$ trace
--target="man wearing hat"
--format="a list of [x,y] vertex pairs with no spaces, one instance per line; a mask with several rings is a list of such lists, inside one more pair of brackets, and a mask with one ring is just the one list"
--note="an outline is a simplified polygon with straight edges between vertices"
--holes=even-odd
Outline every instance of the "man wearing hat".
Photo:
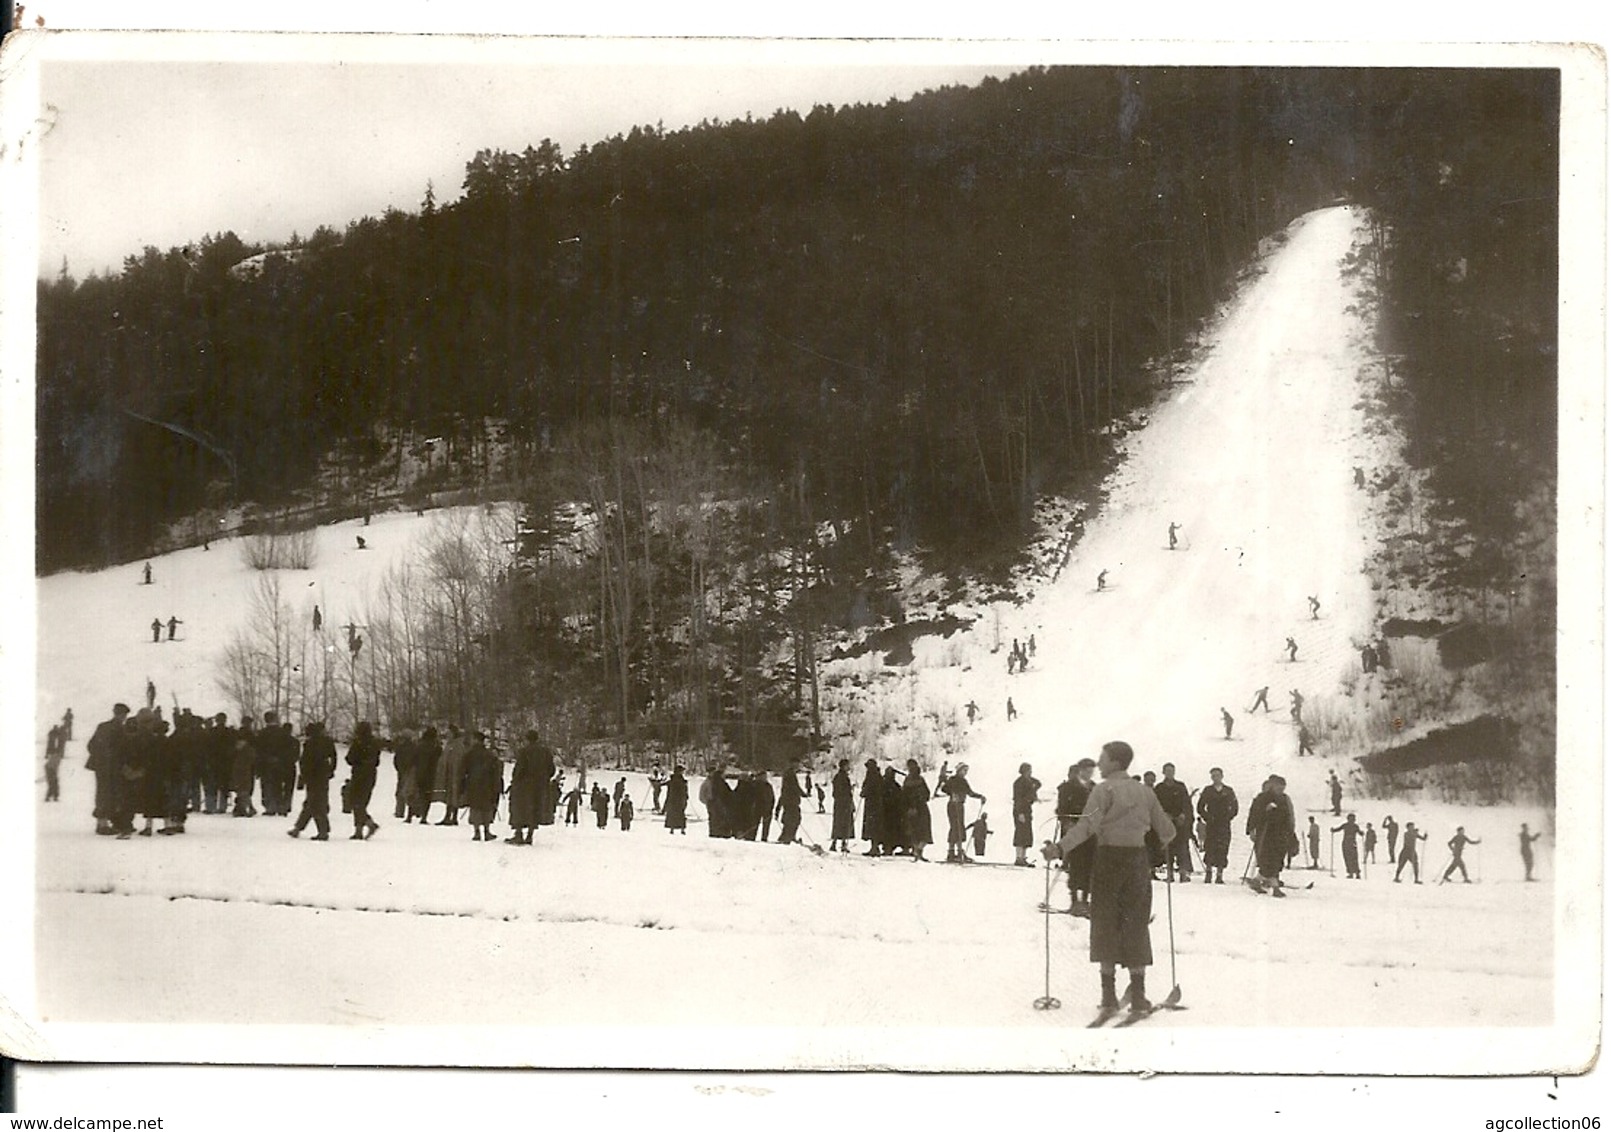
[[832,795],[832,818],[830,850],[836,848],[842,853],[848,852],[848,843],[854,836],[854,794],[848,759],[840,759],[831,783]]
[[121,832],[115,827],[115,818],[119,808],[119,792],[122,758],[129,706],[120,702],[113,705],[112,718],[99,724],[87,743],[88,759],[85,766],[94,774],[96,782],[93,816],[96,820],[96,834],[111,835]]

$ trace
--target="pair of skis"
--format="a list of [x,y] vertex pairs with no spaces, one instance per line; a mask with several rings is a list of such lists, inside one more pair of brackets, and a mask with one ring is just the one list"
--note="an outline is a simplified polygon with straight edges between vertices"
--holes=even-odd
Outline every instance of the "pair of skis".
[[1125,1011],[1121,1006],[1102,1007],[1087,1028],[1103,1028],[1123,1013],[1122,1018],[1110,1028],[1116,1029],[1129,1027],[1144,1021],[1161,1012],[1176,1012],[1190,1009],[1180,1002],[1181,992],[1177,984],[1163,1001],[1149,1005],[1146,1009]]

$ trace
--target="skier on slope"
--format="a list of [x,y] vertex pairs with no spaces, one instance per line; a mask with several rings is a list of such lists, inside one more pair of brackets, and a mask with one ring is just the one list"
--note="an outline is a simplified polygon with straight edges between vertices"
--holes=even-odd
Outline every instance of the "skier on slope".
[[965,710],[967,714],[969,723],[972,724],[977,718],[979,711],[978,705],[974,701],[970,700],[965,706]]
[[1377,842],[1377,832],[1372,823],[1367,823],[1364,834],[1364,852],[1362,860],[1367,863],[1376,863],[1375,849]]
[[167,630],[167,640],[171,642],[176,640],[177,627],[184,623],[175,616],[170,616],[166,626]]
[[1383,821],[1383,829],[1385,833],[1388,847],[1389,863],[1395,863],[1398,838],[1399,834],[1399,826],[1389,814]]
[[1315,595],[1310,595],[1307,599],[1311,614],[1311,620],[1317,620],[1320,607],[1319,598]]
[[1358,843],[1361,833],[1354,814],[1350,813],[1343,824],[1332,828],[1332,833],[1343,832],[1343,852],[1346,875],[1348,879],[1360,879],[1360,863],[1358,849]]
[[1301,756],[1314,754],[1313,737],[1306,725],[1300,723],[1298,731],[1298,747],[1297,754]]
[[1223,783],[1223,770],[1217,766],[1210,770],[1211,783],[1199,793],[1196,810],[1203,824],[1202,851],[1206,882],[1210,880],[1216,884],[1224,884],[1223,872],[1227,865],[1231,835],[1231,824],[1239,810],[1239,804],[1234,790]]
[[1262,705],[1266,714],[1270,711],[1268,700],[1269,687],[1266,685],[1257,690],[1254,701],[1250,707],[1246,709],[1249,714]]
[[1467,844],[1480,845],[1480,840],[1468,837],[1460,825],[1448,843],[1451,854],[1451,861],[1439,883],[1446,883],[1458,868],[1464,883],[1471,883],[1463,858],[1463,850]]
[[1286,640],[1285,648],[1288,653],[1289,662],[1296,662],[1298,647],[1293,637],[1289,636]]
[[1394,882],[1399,883],[1406,864],[1412,866],[1412,875],[1415,884],[1421,884],[1417,842],[1429,840],[1427,835],[1419,832],[1413,822],[1406,822],[1403,829],[1404,840],[1399,852],[1397,866],[1394,877]]
[[1536,880],[1533,876],[1534,860],[1532,844],[1541,837],[1543,833],[1529,833],[1527,824],[1523,823],[1520,832],[1520,849],[1525,871],[1525,880],[1530,882]]
[[1340,806],[1343,794],[1342,785],[1334,769],[1329,772],[1328,786],[1334,816],[1341,816]]
[[152,638],[152,643],[160,643],[163,625],[159,618],[154,618],[151,624]]
[[1082,818],[1056,843],[1048,842],[1041,851],[1048,861],[1064,857],[1089,840],[1096,843],[1091,880],[1090,960],[1100,966],[1101,1008],[1105,1013],[1119,1010],[1115,971],[1121,966],[1128,968],[1130,980],[1125,995],[1132,1013],[1141,1014],[1151,1010],[1145,987],[1146,969],[1153,961],[1149,928],[1152,896],[1146,834],[1151,833],[1165,843],[1176,837],[1176,828],[1154,794],[1127,774],[1135,753],[1128,743],[1113,740],[1102,747],[1099,764],[1103,780],[1093,788]]
[[1228,741],[1232,738],[1232,734],[1234,723],[1234,717],[1222,706],[1220,713],[1224,732],[1224,739]]
[[1289,714],[1294,723],[1302,724],[1302,711],[1305,699],[1295,687],[1290,692],[1290,705]]
[[1308,848],[1310,862],[1308,867],[1312,870],[1319,870],[1320,830],[1314,817],[1310,816],[1308,820],[1309,824],[1305,832]]
[[1105,590],[1106,581],[1108,570],[1104,568],[1098,574],[1096,580],[1096,588],[1099,593]]
[[1180,528],[1179,524],[1175,522],[1170,522],[1168,529],[1168,537],[1169,549],[1172,551],[1176,549],[1178,544],[1177,533]]
[[1280,875],[1290,855],[1298,846],[1292,802],[1285,792],[1285,779],[1278,775],[1272,775],[1267,779],[1261,792],[1250,805],[1246,831],[1254,843],[1254,853],[1260,880],[1254,885],[1255,891],[1267,891],[1278,897],[1285,895],[1282,889]]

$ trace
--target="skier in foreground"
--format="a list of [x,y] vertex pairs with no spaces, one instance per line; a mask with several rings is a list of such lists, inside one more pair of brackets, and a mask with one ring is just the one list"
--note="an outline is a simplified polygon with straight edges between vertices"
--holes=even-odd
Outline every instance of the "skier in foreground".
[[1090,960],[1101,967],[1101,1014],[1108,1018],[1121,1007],[1116,990],[1116,969],[1121,965],[1129,970],[1130,981],[1124,996],[1133,1015],[1151,1012],[1145,989],[1146,968],[1152,963],[1149,923],[1152,902],[1151,871],[1144,836],[1151,831],[1166,845],[1176,836],[1176,828],[1152,792],[1127,774],[1134,752],[1128,743],[1113,740],[1102,747],[1098,767],[1103,779],[1092,790],[1080,820],[1058,843],[1047,842],[1041,851],[1047,860],[1065,858],[1085,841],[1094,839],[1097,846],[1091,874]]

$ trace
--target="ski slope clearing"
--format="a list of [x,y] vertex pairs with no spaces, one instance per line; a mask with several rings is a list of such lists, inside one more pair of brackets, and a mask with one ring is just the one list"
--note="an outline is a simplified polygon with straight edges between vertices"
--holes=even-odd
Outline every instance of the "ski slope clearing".
[[[52,1050],[87,1057],[122,1051],[136,1034],[145,1058],[580,1065],[1452,1072],[1540,1069],[1589,1051],[1558,1040],[1574,997],[1558,975],[1553,843],[1538,842],[1538,883],[1524,883],[1515,836],[1521,822],[1549,830],[1544,811],[1364,800],[1348,772],[1357,751],[1330,748],[1299,758],[1286,693],[1333,694],[1371,626],[1371,593],[1361,569],[1373,533],[1350,469],[1375,460],[1355,408],[1370,335],[1342,261],[1365,231],[1358,215],[1339,207],[1301,219],[1209,335],[1203,355],[1139,433],[1067,570],[1022,605],[984,611],[971,632],[918,642],[913,666],[889,677],[877,655],[827,668],[868,685],[829,706],[864,725],[844,757],[906,757],[923,712],[955,721],[971,699],[984,711],[961,746],[996,833],[982,866],[918,863],[708,838],[696,805],[687,837],[668,834],[650,810],[642,777],[627,775],[640,815],[632,829],[546,826],[531,847],[471,842],[469,827],[406,826],[389,818],[393,773],[383,766],[373,808],[383,827],[372,841],[352,842],[338,812],[330,843],[287,839],[285,819],[195,815],[184,838],[95,838],[82,741],[114,699],[139,702],[145,679],[203,711],[220,700],[210,683],[213,655],[239,621],[252,576],[226,542],[153,560],[154,585],[139,586],[138,566],[40,581],[39,734],[71,703],[79,721],[58,804],[38,803],[37,1012]],[[1269,772],[1286,774],[1302,826],[1335,767],[1361,824],[1390,815],[1426,828],[1425,868],[1440,868],[1456,823],[1484,842],[1467,853],[1475,884],[1392,883],[1384,843],[1364,880],[1296,870],[1291,899],[1259,898],[1235,881],[1249,848],[1238,823],[1226,885],[1155,885],[1153,997],[1178,983],[1189,1008],[1120,1032],[1086,1031],[1098,994],[1083,920],[1037,912],[1040,901],[1067,907],[1060,874],[1010,866],[1010,781],[1025,760],[1043,781],[1036,830],[1050,833],[1053,790],[1070,764],[1113,737],[1135,745],[1138,773],[1172,760],[1192,787],[1221,765],[1245,808]],[[363,531],[372,549],[350,552],[357,523],[324,531],[307,592],[335,625],[359,613],[363,585],[442,518],[389,515]],[[1030,670],[1008,677],[1005,642],[1036,634]],[[183,618],[184,640],[151,644],[150,619]],[[806,845],[827,845],[830,818],[807,810]],[[1247,713],[1254,690],[1267,684],[1273,712]],[[1237,720],[1232,740],[1221,737],[1221,705]],[[1048,988],[1061,1010],[1032,1009]],[[206,1031],[165,1023],[232,1023]]]

